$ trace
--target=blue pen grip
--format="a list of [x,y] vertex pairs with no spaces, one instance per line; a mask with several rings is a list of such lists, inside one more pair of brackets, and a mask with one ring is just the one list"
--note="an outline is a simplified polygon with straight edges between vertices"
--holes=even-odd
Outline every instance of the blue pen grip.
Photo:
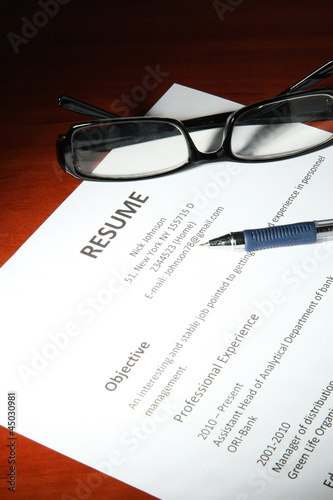
[[244,230],[245,250],[247,251],[251,251],[270,248],[303,244],[316,243],[317,235],[316,227],[314,222],[302,222],[304,223],[299,223],[265,228],[252,230]]

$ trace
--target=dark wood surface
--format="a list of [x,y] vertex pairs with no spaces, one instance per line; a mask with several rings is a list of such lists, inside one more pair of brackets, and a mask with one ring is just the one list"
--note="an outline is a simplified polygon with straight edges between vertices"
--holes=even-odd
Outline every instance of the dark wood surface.
[[[174,82],[246,104],[274,95],[333,57],[332,0],[282,0],[273,2],[266,0],[125,0],[121,1],[85,0],[4,0],[1,7],[2,13],[2,93],[0,188],[0,265],[4,264],[80,183],[58,169],[55,153],[55,141],[58,134],[67,131],[70,124],[81,119],[57,107],[57,97],[64,93],[123,115],[143,115]],[[6,441],[8,430],[0,428],[0,497],[20,499],[144,499],[150,496],[91,469],[20,436],[17,442],[17,481],[15,494],[8,492],[5,475],[8,471]],[[153,70],[159,74],[155,78],[146,76]]]

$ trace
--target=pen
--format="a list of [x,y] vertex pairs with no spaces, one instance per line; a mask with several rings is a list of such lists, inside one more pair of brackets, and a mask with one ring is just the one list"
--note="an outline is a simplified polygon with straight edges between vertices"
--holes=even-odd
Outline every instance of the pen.
[[223,236],[212,239],[207,242],[202,244],[202,246],[220,246],[240,250],[251,251],[285,246],[302,245],[325,241],[333,239],[333,219],[319,221],[305,222],[247,230],[229,233]]

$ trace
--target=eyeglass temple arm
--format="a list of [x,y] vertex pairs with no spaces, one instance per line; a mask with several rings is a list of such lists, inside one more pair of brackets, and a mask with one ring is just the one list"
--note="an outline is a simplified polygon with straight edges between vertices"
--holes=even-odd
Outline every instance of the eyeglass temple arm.
[[[120,116],[84,102],[62,94],[58,99],[58,105],[63,109],[97,119],[120,118]],[[187,128],[190,131],[201,130],[203,126],[212,127],[223,125],[232,112],[231,111],[224,113],[203,117],[196,118],[182,121]]]
[[310,87],[314,85],[329,76],[333,74],[333,60],[331,60],[326,63],[314,71],[279,94],[277,95],[288,95],[298,91],[305,90]]
[[[301,90],[305,90],[329,76],[333,75],[333,60],[331,60],[326,63],[282,92],[278,94],[278,96],[289,95]],[[196,118],[182,121],[185,126],[190,131],[200,130],[204,126],[208,127],[220,126],[224,125],[227,119],[233,112],[229,112],[220,114]],[[266,113],[268,121],[271,117]],[[312,121],[309,118],[308,121]]]
[[[61,95],[58,100],[58,104],[61,108],[96,119],[120,118],[120,116],[84,102],[65,95]],[[295,92],[309,88],[327,77],[333,74],[333,60],[330,60],[319,68],[291,86],[279,94],[280,96],[293,94]],[[200,117],[182,121],[189,131],[201,130],[203,126],[206,127],[211,128],[224,125],[227,119],[232,114],[231,110],[230,112],[222,113],[210,116]]]
[[87,116],[92,118],[99,119],[118,118],[120,116],[97,107],[84,102],[65,95],[61,95],[58,99],[58,105],[63,109],[70,111]]

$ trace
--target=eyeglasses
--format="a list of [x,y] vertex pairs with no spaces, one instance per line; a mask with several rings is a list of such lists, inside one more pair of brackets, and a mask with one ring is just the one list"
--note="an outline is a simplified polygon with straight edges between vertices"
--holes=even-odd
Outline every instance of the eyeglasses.
[[62,108],[93,118],[93,121],[73,125],[66,135],[60,135],[57,144],[58,161],[62,169],[76,178],[86,180],[108,181],[145,178],[164,174],[202,162],[229,160],[239,162],[265,162],[295,157],[333,144],[333,89],[304,91],[333,73],[333,59],[274,98],[262,101],[243,107],[235,112],[223,113],[180,121],[175,119],[155,117],[143,117],[125,118],[64,95],[59,98],[58,103]]

